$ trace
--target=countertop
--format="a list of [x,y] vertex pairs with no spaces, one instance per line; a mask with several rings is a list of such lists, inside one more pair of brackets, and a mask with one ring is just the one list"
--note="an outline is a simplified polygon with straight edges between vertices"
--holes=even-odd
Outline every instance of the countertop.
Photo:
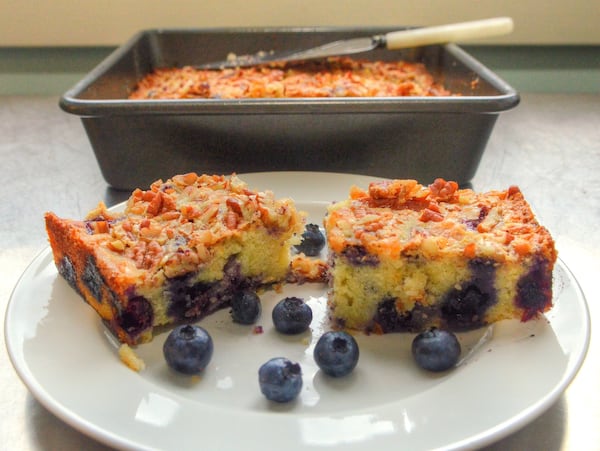
[[[600,94],[531,94],[523,93],[521,104],[516,108],[501,114],[472,184],[476,190],[503,188],[514,184],[519,185],[541,220],[555,237],[561,259],[571,269],[585,293],[593,324],[600,316],[600,308],[597,304],[597,278],[600,274],[600,182]],[[127,194],[109,188],[103,180],[80,120],[59,110],[57,96],[0,96],[0,173],[4,182],[0,207],[0,312],[5,312],[13,288],[31,260],[48,245],[41,217],[47,209],[64,216],[81,217],[101,200],[112,205],[126,198]],[[577,450],[598,449],[600,437],[600,339],[593,334],[585,362],[573,382],[553,406],[520,430],[487,448],[491,450]],[[4,320],[0,341],[0,450],[104,450],[109,449],[65,424],[42,406],[29,392],[12,367],[4,343]],[[481,415],[485,415],[485,400],[481,400]]]

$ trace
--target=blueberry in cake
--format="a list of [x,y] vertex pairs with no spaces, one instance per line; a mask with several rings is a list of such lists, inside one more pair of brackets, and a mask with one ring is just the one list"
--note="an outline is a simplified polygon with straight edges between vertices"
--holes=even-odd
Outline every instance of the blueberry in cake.
[[371,183],[367,190],[352,186],[349,198],[330,205],[325,221],[330,257],[330,290],[329,305],[332,318],[338,326],[378,333],[401,331],[421,331],[429,327],[442,327],[453,330],[470,329],[513,317],[526,322],[552,307],[552,272],[557,256],[553,240],[548,231],[538,223],[523,195],[517,187],[483,193],[461,188],[454,182],[437,179],[432,185],[424,186],[413,180],[382,181]]
[[261,289],[283,281],[289,276],[291,246],[297,243],[303,230],[303,215],[296,210],[292,200],[275,198],[271,191],[252,191],[236,176],[190,174],[176,175],[167,181],[158,180],[147,190],[136,189],[130,196],[122,213],[109,212],[102,203],[82,221],[60,218],[52,213],[45,214],[46,226],[55,262],[59,272],[77,292],[98,312],[110,329],[123,343],[136,344],[152,340],[154,327],[195,320],[229,305],[234,294],[240,291]]

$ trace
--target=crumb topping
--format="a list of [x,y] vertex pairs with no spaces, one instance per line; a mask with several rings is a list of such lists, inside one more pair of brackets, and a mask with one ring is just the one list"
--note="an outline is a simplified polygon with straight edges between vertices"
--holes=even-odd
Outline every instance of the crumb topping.
[[287,282],[292,283],[320,282],[325,284],[328,280],[328,264],[324,260],[308,257],[302,253],[293,257],[290,263],[290,271],[287,278]]
[[424,186],[413,180],[398,180],[374,182],[366,190],[356,187],[351,188],[349,199],[330,206],[325,222],[328,233],[328,244],[334,252],[341,253],[350,248],[363,248],[369,254],[393,258],[405,255],[424,254],[428,259],[447,255],[463,255],[469,258],[486,257],[498,261],[526,259],[532,252],[541,252],[551,261],[557,259],[551,235],[537,221],[518,187],[511,187],[506,190],[477,193],[469,189],[460,189],[455,182],[438,179],[428,186]]
[[271,234],[282,234],[291,237],[302,230],[302,216],[296,211],[292,199],[276,199],[271,191],[252,191],[234,174],[229,177],[218,175],[199,175],[194,172],[175,176],[166,181],[159,180],[153,183],[148,190],[136,189],[128,199],[124,213],[110,213],[102,203],[86,217],[85,226],[88,233],[98,236],[98,244],[107,251],[134,263],[137,268],[155,272],[162,269],[169,278],[192,271],[212,256],[211,246],[225,239],[234,238],[247,229],[254,227],[263,227]]
[[137,100],[150,99],[175,99],[208,98],[228,99],[241,98],[286,98],[309,97],[375,97],[406,96],[447,96],[452,94],[437,83],[423,64],[397,60],[392,62],[357,60],[345,57],[333,57],[323,61],[315,61],[283,64],[277,63],[241,68],[229,68],[218,70],[201,70],[188,66],[180,68],[159,68],[142,79],[128,98]]

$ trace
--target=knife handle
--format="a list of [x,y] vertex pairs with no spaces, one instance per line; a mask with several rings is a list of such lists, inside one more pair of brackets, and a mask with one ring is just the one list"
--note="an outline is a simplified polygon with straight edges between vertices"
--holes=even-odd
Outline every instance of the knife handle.
[[514,27],[512,19],[508,17],[499,17],[495,18],[472,21],[436,26],[419,28],[390,32],[385,35],[386,47],[391,50],[396,49],[429,45],[483,38],[511,33]]

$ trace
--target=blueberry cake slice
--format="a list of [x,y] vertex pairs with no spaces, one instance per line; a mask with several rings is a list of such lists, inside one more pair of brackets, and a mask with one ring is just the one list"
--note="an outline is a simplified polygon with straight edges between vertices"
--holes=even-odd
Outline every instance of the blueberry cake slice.
[[303,227],[303,218],[290,199],[276,199],[271,191],[252,191],[237,176],[201,175],[190,173],[153,183],[148,190],[136,189],[129,198],[123,213],[110,213],[102,203],[82,221],[63,219],[52,213],[45,214],[46,228],[58,271],[79,294],[96,310],[120,341],[130,345],[150,341],[155,327],[183,321],[196,320],[228,305],[234,292],[243,289],[258,289],[285,281],[290,268],[290,247],[297,242]]
[[371,183],[367,190],[352,187],[348,199],[331,205],[325,219],[325,225],[330,255],[330,290],[329,305],[332,318],[339,326],[378,333],[401,331],[417,331],[434,326],[457,330],[471,329],[512,317],[526,322],[552,307],[552,274],[557,255],[552,238],[547,230],[538,223],[530,207],[517,187],[483,193],[461,188],[454,182],[437,179],[432,185],[424,186],[413,180],[396,180]]

